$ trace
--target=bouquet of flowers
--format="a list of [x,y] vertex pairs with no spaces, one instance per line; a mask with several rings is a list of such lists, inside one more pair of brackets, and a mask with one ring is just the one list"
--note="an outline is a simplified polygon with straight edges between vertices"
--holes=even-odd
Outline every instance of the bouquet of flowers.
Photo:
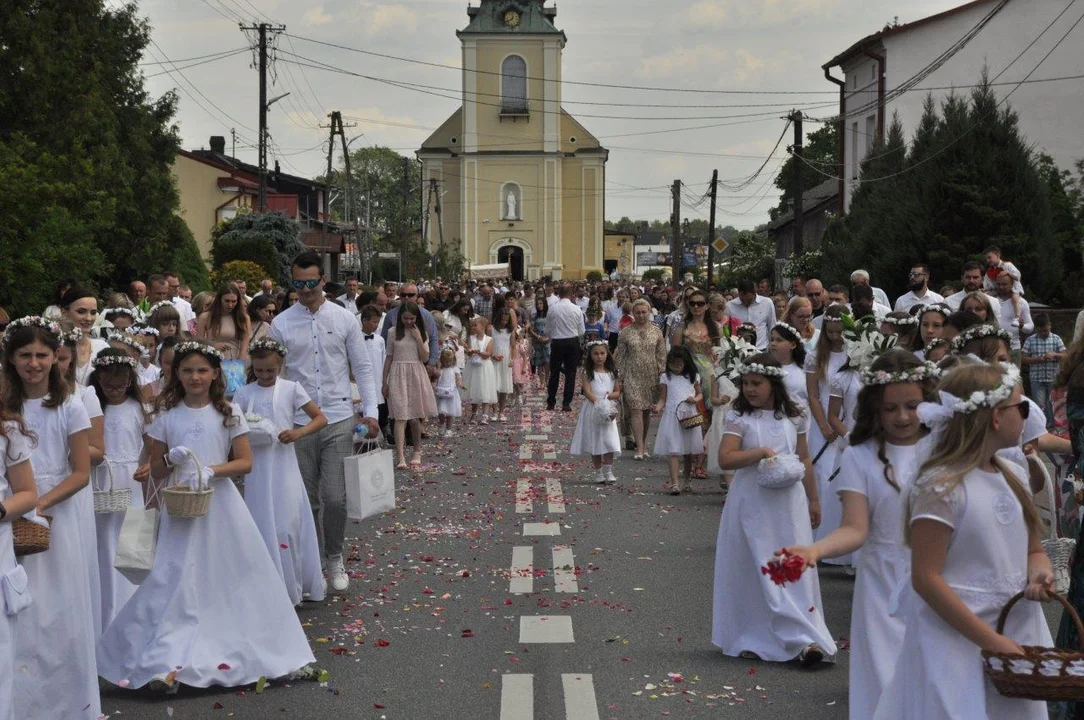
[[757,354],[757,348],[743,338],[731,334],[728,327],[724,329],[719,345],[713,348],[716,375],[733,376],[738,365],[750,357]]
[[876,319],[868,316],[856,321],[849,315],[842,315],[843,324],[844,350],[848,356],[850,367],[859,371],[866,371],[876,358],[888,350],[896,346],[898,338],[894,335],[886,336],[879,331]]
[[779,586],[783,586],[788,582],[798,582],[804,570],[804,564],[801,558],[782,549],[780,557],[771,557],[761,569],[762,574],[769,576],[773,583]]

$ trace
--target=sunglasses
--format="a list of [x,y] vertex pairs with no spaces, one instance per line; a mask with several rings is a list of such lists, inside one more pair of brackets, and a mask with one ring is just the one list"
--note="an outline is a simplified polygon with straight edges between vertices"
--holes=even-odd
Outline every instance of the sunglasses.
[[921,272],[910,272],[908,277],[925,277],[927,273]]
[[319,286],[322,280],[318,278],[317,279],[301,280],[295,279],[290,282],[293,288],[298,290],[305,289],[314,289]]
[[689,301],[687,304],[692,307],[702,307],[707,305],[707,301]]
[[418,296],[417,295],[417,293],[401,293],[401,296],[404,297],[409,298]]
[[1002,409],[1007,409],[1016,408],[1019,412],[1022,420],[1028,420],[1030,413],[1030,404],[1026,399],[1018,403],[1002,407]]

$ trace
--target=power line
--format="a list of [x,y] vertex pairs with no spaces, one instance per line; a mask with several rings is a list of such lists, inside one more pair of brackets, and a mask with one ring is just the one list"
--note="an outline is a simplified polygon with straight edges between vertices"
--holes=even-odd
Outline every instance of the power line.
[[[247,52],[248,48],[244,48],[227,54],[177,67],[175,69],[179,71],[215,62],[233,57]],[[169,72],[166,68],[159,71],[144,76],[148,79],[160,76]],[[154,63],[159,65],[163,65],[167,63]]]
[[[211,58],[226,56],[240,52],[245,52],[249,50],[249,47],[244,47],[197,56],[187,58],[175,59],[168,62],[177,63],[184,63]],[[151,61],[149,62],[141,62],[138,66],[165,65],[168,61]]]

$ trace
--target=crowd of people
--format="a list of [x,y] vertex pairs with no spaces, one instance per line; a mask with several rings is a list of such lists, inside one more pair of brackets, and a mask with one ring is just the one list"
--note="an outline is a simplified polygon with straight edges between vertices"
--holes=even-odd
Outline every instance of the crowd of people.
[[[831,661],[838,650],[823,613],[816,565],[836,563],[855,579],[851,629],[850,713],[859,718],[1040,717],[1043,704],[1000,697],[984,682],[981,650],[1014,654],[1024,645],[1054,645],[1038,605],[1027,602],[1000,634],[992,627],[1003,605],[1019,591],[1031,600],[1050,600],[1056,569],[1074,574],[1070,599],[1084,611],[1082,563],[1055,569],[1038,541],[1045,536],[1032,496],[1045,490],[1055,524],[1073,535],[1080,529],[1074,493],[1048,487],[1040,452],[1084,459],[1084,338],[1062,343],[1045,312],[1032,315],[1018,270],[991,247],[982,263],[964,263],[960,285],[933,292],[927,265],[910,267],[907,292],[893,302],[858,269],[847,286],[794,277],[787,292],[774,292],[770,279],[717,289],[650,281],[436,281],[361,287],[356,279],[329,283],[318,254],[298,255],[285,290],[268,278],[251,298],[243,281],[194,296],[175,273],[164,272],[102,297],[66,280],[44,313],[6,322],[0,356],[0,599],[0,718],[99,717],[99,677],[116,688],[238,686],[297,673],[314,661],[294,607],[350,587],[343,557],[347,516],[345,459],[381,435],[394,445],[399,471],[420,471],[427,440],[503,422],[531,391],[544,392],[548,412],[578,412],[570,453],[590,457],[589,482],[620,483],[613,461],[625,451],[638,463],[665,457],[664,491],[679,496],[707,480],[725,493],[717,544],[712,641],[728,656],[811,665]],[[127,491],[127,509],[159,509],[152,563],[136,569],[117,560],[129,542],[129,513],[95,511],[118,491]],[[19,532],[50,530],[48,551],[16,555]],[[794,574],[782,582],[761,565],[775,554]],[[185,515],[169,503],[205,495],[203,512]],[[1062,622],[1061,643],[1077,644],[1073,623]],[[1084,717],[1083,709],[1065,704],[1062,717]]]

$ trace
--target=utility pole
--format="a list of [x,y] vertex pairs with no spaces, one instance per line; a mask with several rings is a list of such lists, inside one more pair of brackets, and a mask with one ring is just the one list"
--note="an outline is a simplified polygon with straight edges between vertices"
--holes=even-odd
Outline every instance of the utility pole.
[[681,193],[682,181],[679,179],[674,181],[672,189],[673,210],[671,217],[672,233],[671,252],[673,283],[676,287],[682,275],[683,255],[683,250],[681,234]]
[[346,210],[345,219],[354,229],[354,240],[356,245],[358,232],[357,218],[350,219],[350,200],[353,192],[351,167],[344,127],[354,127],[354,125],[344,126],[340,111],[334,111],[329,114],[330,122],[329,126],[321,126],[329,128],[329,137],[327,171],[325,176],[324,189],[325,216],[322,228],[322,234],[326,244],[326,239],[331,218],[330,196],[333,167],[333,156],[335,136],[339,137],[342,146],[347,184],[347,194],[344,201]]
[[717,169],[713,171],[710,193],[710,209],[708,239],[708,251],[707,284],[710,289],[713,284],[714,274],[714,248],[716,225],[716,208],[718,177],[718,171]]
[[231,128],[230,132],[231,134],[231,157],[236,158],[236,128]]
[[794,214],[793,227],[793,256],[801,255],[804,250],[804,226],[803,208],[804,180],[803,165],[804,152],[803,141],[803,115],[801,111],[795,109],[789,117],[794,124],[794,135],[793,154],[795,158],[794,167],[794,183],[793,210]]
[[267,121],[267,115],[270,104],[267,98],[267,80],[269,53],[268,36],[277,34],[285,30],[285,26],[273,26],[267,23],[261,23],[255,26],[241,26],[241,31],[255,31],[258,35],[259,104],[259,118],[258,159],[260,183],[259,196],[259,212],[266,212],[267,202],[267,146],[268,142]]

